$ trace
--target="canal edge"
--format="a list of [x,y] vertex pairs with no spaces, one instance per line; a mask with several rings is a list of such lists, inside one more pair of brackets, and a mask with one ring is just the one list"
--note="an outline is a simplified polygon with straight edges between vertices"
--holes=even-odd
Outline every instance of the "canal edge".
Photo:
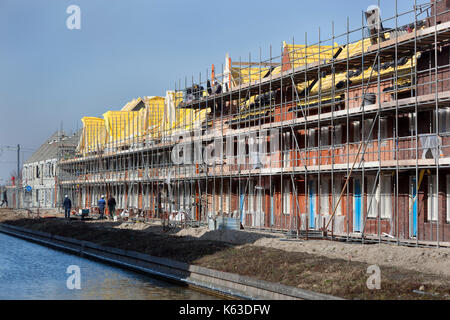
[[342,298],[257,279],[193,265],[165,258],[156,257],[133,251],[103,246],[87,241],[68,238],[47,233],[1,223],[0,232],[26,240],[84,257],[101,261],[168,281],[184,285],[194,289],[226,299],[267,300],[343,300]]

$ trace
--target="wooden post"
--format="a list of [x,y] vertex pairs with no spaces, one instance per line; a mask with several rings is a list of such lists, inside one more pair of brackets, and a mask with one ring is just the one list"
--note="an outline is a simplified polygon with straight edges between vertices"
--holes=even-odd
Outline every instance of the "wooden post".
[[309,224],[309,218],[307,213],[306,218],[306,239],[308,242],[308,238]]
[[331,222],[331,241],[333,241],[334,237],[334,218]]

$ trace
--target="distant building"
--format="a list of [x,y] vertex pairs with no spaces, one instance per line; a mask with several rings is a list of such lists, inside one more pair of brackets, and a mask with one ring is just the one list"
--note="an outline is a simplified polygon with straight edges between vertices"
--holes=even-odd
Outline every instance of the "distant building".
[[59,160],[74,154],[80,136],[79,132],[70,136],[66,136],[64,132],[57,131],[23,164],[22,181],[23,192],[22,197],[22,207],[29,207],[52,208],[57,207],[61,200],[61,196],[58,191],[58,180],[57,182]]

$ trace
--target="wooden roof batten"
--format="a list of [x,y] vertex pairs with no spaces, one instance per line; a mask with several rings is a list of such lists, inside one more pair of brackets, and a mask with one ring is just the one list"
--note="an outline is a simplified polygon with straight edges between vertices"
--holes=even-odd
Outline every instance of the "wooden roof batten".
[[372,45],[365,51],[361,54],[356,55],[339,59],[325,60],[317,61],[293,68],[265,78],[236,86],[227,92],[204,97],[200,99],[179,104],[178,108],[189,108],[198,109],[210,107],[214,105],[215,101],[221,100],[226,101],[239,99],[243,92],[251,96],[258,94],[263,90],[275,90],[292,83],[293,80],[295,83],[304,81],[305,77],[317,77],[320,73],[341,72],[360,67],[369,67],[373,65],[374,60],[379,58],[381,63],[391,60],[397,50],[397,55],[413,55],[415,42],[418,48],[426,49],[426,47],[435,43],[435,33],[437,40],[436,45],[443,45],[450,42],[450,21],[445,23],[430,27],[386,40],[378,44]]

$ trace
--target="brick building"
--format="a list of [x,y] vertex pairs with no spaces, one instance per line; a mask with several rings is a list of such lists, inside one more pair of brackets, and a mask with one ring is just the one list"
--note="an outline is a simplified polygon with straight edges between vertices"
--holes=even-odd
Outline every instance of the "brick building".
[[[95,127],[85,126],[83,134],[90,147],[83,149],[73,158],[61,162],[60,188],[74,198],[78,207],[94,208],[99,194],[115,195],[120,208],[148,218],[182,220],[205,223],[213,219],[238,222],[242,227],[291,232],[302,235],[309,233],[368,241],[392,241],[404,243],[449,245],[450,239],[450,62],[449,52],[450,26],[449,1],[430,1],[414,7],[411,0],[410,22],[399,27],[398,19],[404,15],[397,12],[394,18],[375,24],[377,11],[370,7],[367,12],[368,24],[340,36],[332,36],[313,45],[283,44],[281,55],[260,61],[233,61],[227,56],[223,74],[214,71],[183,89],[178,88],[156,101],[146,100],[141,109],[122,114],[120,119],[97,119]],[[349,41],[359,35],[359,41]]]

